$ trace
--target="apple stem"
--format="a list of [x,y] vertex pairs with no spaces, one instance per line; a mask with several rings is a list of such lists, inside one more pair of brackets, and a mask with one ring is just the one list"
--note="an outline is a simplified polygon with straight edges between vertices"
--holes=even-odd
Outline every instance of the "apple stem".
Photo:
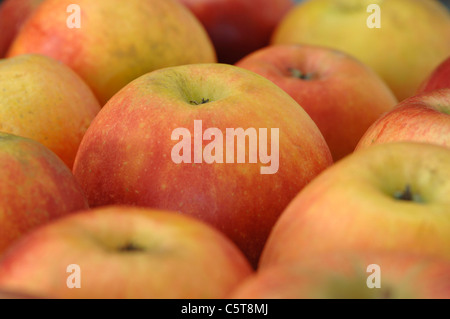
[[396,199],[400,200],[409,201],[414,201],[414,196],[411,190],[411,188],[409,184],[408,184],[403,192],[398,192],[394,195]]
[[203,98],[202,99],[200,103],[196,101],[192,100],[189,103],[193,105],[196,105],[205,104],[211,101],[209,100],[211,99],[207,99]]
[[313,77],[313,73],[304,73],[301,71],[297,69],[293,68],[290,68],[288,69],[291,75],[296,78],[304,80],[311,80]]
[[126,244],[118,249],[121,252],[130,252],[145,251],[142,248],[135,245],[131,243],[126,243]]

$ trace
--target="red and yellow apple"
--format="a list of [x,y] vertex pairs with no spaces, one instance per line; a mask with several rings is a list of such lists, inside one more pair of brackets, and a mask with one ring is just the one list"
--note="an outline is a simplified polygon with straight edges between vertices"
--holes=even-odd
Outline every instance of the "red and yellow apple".
[[236,246],[227,238],[211,227],[195,219],[172,212],[151,210],[143,208],[110,206],[86,211],[81,211],[41,227],[30,233],[10,248],[0,261],[0,289],[16,291],[45,298],[122,299],[153,299],[166,298],[176,299],[223,298],[252,273],[251,266]]
[[300,104],[316,123],[328,144],[334,160],[336,161],[353,152],[359,140],[369,127],[384,113],[391,110],[398,102],[389,88],[374,71],[359,61],[344,53],[324,47],[293,44],[295,45],[273,45],[257,51],[249,55],[235,65],[255,72],[269,79],[283,89]]
[[67,167],[56,155],[41,144],[33,140],[1,132],[0,133],[0,255],[13,243],[36,227],[55,219],[78,210],[88,208],[87,200],[72,173]]
[[450,260],[450,153],[450,149],[436,145],[414,142],[399,142],[374,145],[366,149],[353,153],[323,172],[301,191],[281,215],[273,228],[262,253],[260,267],[264,268],[283,263],[300,261],[314,254],[356,252],[410,253]]
[[347,52],[375,70],[390,87],[399,101],[414,95],[419,86],[428,75],[446,58],[450,55],[450,14],[445,6],[438,1],[410,0],[315,0],[301,2],[280,22],[272,37],[271,44],[282,44],[295,43],[319,45],[326,46]]
[[[26,53],[40,53],[61,61],[69,66],[79,74],[91,88],[103,106],[109,98],[124,86],[139,76],[158,68],[189,63],[216,62],[216,57],[212,43],[202,25],[189,10],[175,0],[154,0],[150,1],[134,0],[125,1],[119,0],[78,0],[76,4],[80,11],[75,10],[67,14],[67,9],[74,2],[70,0],[47,0],[39,6],[33,15],[24,25],[11,46],[8,56],[14,56]],[[79,16],[80,27],[69,28],[67,21],[72,22],[71,15]]]
[[216,50],[219,62],[233,64],[248,54],[269,44],[271,35],[275,28],[282,19],[294,6],[293,0],[254,0],[250,1],[234,0],[178,0],[190,9],[203,25],[208,33],[213,43]]
[[420,255],[371,253],[331,253],[312,257],[293,263],[278,265],[261,270],[248,278],[236,288],[228,298],[232,299],[450,299],[450,261],[437,258],[428,258]]
[[396,106],[392,111],[388,112],[381,117],[368,129],[359,142],[356,148],[357,150],[362,149],[374,144],[401,141],[412,141],[436,144],[450,148],[450,88],[445,88],[419,94],[406,99]]
[[443,88],[450,88],[450,56],[440,64],[429,76],[422,84],[419,89],[417,93],[427,92]]
[[101,108],[100,104],[86,83],[73,71],[65,65],[51,58],[36,54],[29,54],[0,60],[0,122],[0,131],[31,138],[43,144],[61,158],[71,170],[75,156],[80,142],[89,125]]
[[0,3],[0,28],[1,32],[0,41],[0,58],[4,57],[10,45],[22,26],[25,21],[29,18],[34,11],[43,0],[7,0]]
[[178,211],[203,220],[223,231],[242,249],[254,266],[270,230],[281,212],[294,196],[319,173],[332,164],[330,151],[320,131],[308,115],[287,93],[267,79],[253,72],[228,64],[194,64],[156,70],[133,81],[119,92],[103,107],[84,136],[75,160],[73,172],[87,195],[90,205],[94,207],[111,204],[129,204]]

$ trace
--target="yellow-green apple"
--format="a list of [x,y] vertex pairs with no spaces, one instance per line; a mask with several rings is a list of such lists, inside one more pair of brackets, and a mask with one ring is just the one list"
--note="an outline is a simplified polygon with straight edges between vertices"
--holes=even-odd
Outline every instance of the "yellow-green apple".
[[34,11],[43,0],[6,0],[0,4],[0,29],[2,33],[0,37],[0,58],[4,57],[10,45],[25,21],[29,18]]
[[419,89],[417,93],[427,92],[443,88],[450,88],[450,56],[445,60],[436,68],[422,84]]
[[87,84],[72,70],[62,63],[49,57],[36,54],[24,55],[0,60],[0,131],[31,138],[41,143],[58,155],[65,163],[71,169],[81,139],[92,120],[102,107]]
[[239,61],[236,65],[248,69],[266,77],[284,90],[300,104],[316,123],[328,144],[334,160],[336,161],[353,152],[359,140],[373,122],[386,112],[392,109],[397,103],[396,97],[385,83],[373,70],[354,58],[342,52],[325,47],[306,45],[286,44],[288,45],[272,45],[254,52]]
[[1,132],[0,133],[0,255],[14,242],[34,228],[51,220],[81,209],[88,208],[87,200],[72,173],[67,167],[56,155],[41,144],[33,140]]
[[84,136],[77,154],[73,171],[93,207],[110,204],[130,204],[178,211],[201,219],[223,231],[241,248],[252,263],[256,264],[268,233],[281,212],[293,197],[319,173],[332,164],[330,151],[318,128],[305,111],[287,93],[267,79],[253,72],[228,64],[193,64],[156,70],[133,81],[120,91],[103,107]]
[[74,8],[72,0],[45,0],[24,25],[11,46],[8,56],[13,56],[25,53],[40,53],[62,61],[76,71],[90,86],[102,105],[115,93],[128,83],[143,74],[162,67],[191,63],[216,62],[216,57],[212,43],[202,25],[189,10],[175,0],[132,0],[128,1],[116,0],[78,0]]
[[375,145],[351,154],[322,173],[303,189],[289,205],[279,218],[268,239],[261,257],[260,268],[266,268],[272,265],[302,260],[316,253],[343,252],[383,252],[419,254],[433,256],[450,260],[450,163],[450,149],[437,145],[414,142],[399,142]]
[[366,148],[371,145],[376,144],[399,141],[414,141],[441,145],[450,148],[450,88],[445,88],[419,94],[406,99],[397,105],[394,109],[380,117],[365,133],[357,145],[356,150]]
[[216,50],[219,62],[232,64],[248,54],[269,44],[271,35],[275,28],[282,19],[294,6],[293,0],[254,0],[250,1],[234,0],[178,0],[190,9],[203,25],[208,33],[213,43]]
[[236,288],[228,298],[233,299],[450,299],[450,261],[438,258],[430,258],[418,255],[405,254],[361,253],[332,253],[315,256],[293,263],[289,263],[266,268],[249,277]]
[[0,285],[1,289],[21,292],[46,298],[112,298],[116,299],[157,298],[173,299],[221,298],[230,293],[235,287],[252,273],[252,268],[240,250],[225,236],[213,228],[195,219],[174,212],[153,210],[140,207],[110,206],[75,213],[38,228],[24,237],[9,249],[0,261]]
[[286,15],[275,30],[270,44],[298,43],[328,46],[347,52],[374,69],[390,87],[399,101],[413,95],[426,76],[430,74],[442,61],[450,55],[450,14],[445,6],[437,1],[409,0],[313,0],[300,3]]

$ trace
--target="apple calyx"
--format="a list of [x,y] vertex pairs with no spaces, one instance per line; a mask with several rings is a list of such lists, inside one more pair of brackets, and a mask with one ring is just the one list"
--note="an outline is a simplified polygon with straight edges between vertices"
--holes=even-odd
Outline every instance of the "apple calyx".
[[193,100],[192,100],[188,102],[192,105],[198,105],[205,104],[210,102],[210,99],[208,99],[202,98],[200,102]]
[[415,194],[411,191],[411,187],[408,183],[403,191],[401,191],[395,192],[394,195],[395,199],[399,200],[417,202],[422,202],[420,195],[416,194]]
[[136,245],[130,242],[127,243],[121,247],[118,248],[118,251],[121,252],[127,252],[125,253],[132,252],[143,252],[144,250],[143,248]]
[[313,73],[304,73],[298,69],[294,68],[289,68],[288,70],[292,77],[297,78],[303,80],[309,80],[313,79],[314,75]]

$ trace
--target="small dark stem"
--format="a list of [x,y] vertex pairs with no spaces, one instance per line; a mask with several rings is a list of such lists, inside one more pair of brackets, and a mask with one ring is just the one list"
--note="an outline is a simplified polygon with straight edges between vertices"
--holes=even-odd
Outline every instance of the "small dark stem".
[[118,251],[123,252],[139,252],[144,251],[144,249],[131,243],[126,243],[124,246],[120,247],[119,247]]
[[211,99],[206,99],[202,98],[201,102],[199,102],[192,100],[189,102],[190,104],[195,105],[205,104],[211,101],[209,100]]
[[288,70],[293,77],[304,80],[310,80],[313,78],[314,74],[312,73],[304,73],[297,69],[293,68],[289,68]]
[[395,194],[395,198],[399,200],[410,201],[414,201],[414,197],[412,192],[411,189],[410,185],[406,185],[406,187],[404,191],[403,192],[399,192]]

